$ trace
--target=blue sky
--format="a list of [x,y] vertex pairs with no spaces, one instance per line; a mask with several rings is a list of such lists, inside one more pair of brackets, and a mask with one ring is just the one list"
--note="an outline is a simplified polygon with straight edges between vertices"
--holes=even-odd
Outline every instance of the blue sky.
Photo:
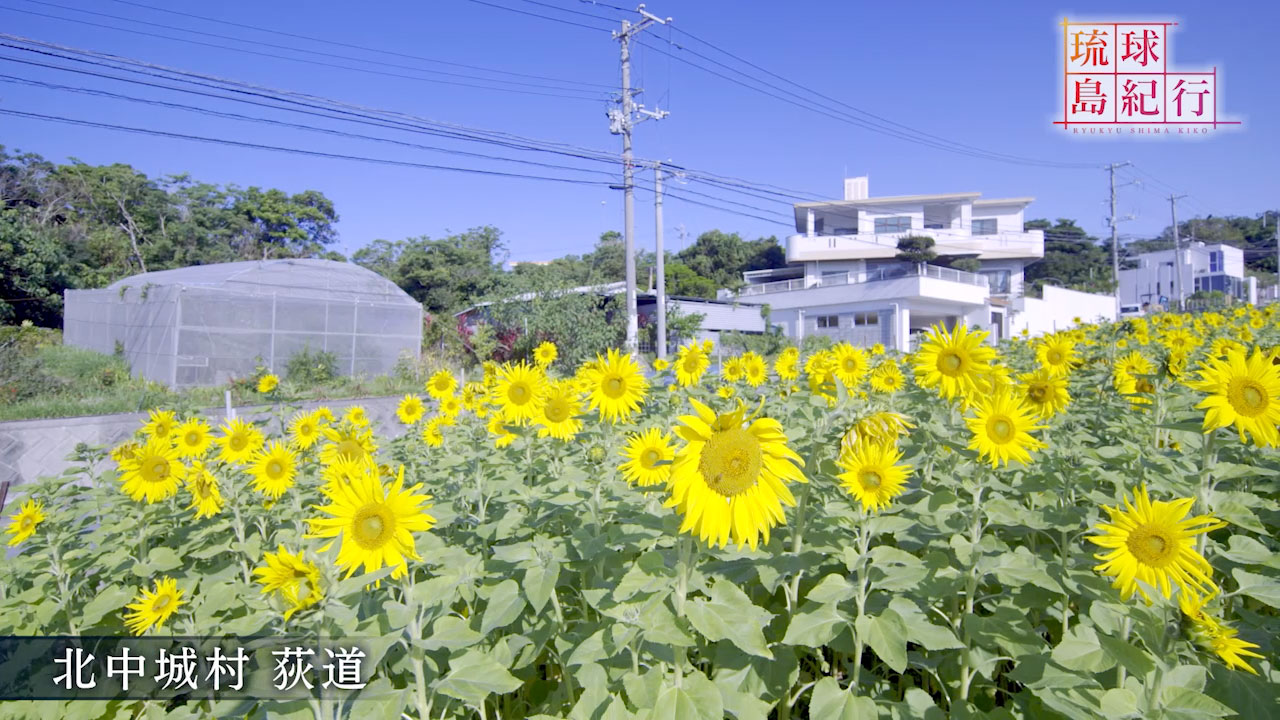
[[[1121,232],[1141,237],[1168,225],[1170,187],[1191,196],[1180,205],[1180,217],[1258,213],[1280,205],[1275,159],[1280,156],[1280,96],[1274,84],[1280,62],[1271,51],[1280,4],[1259,2],[1195,3],[1083,3],[1068,7],[1034,2],[933,3],[772,3],[719,0],[654,2],[648,8],[714,45],[852,105],[924,132],[1007,154],[1071,162],[1132,161],[1146,184],[1121,189],[1120,213],[1138,215]],[[1095,234],[1105,233],[1107,175],[1100,169],[1052,169],[971,158],[876,134],[759,94],[641,47],[636,49],[635,82],[646,90],[642,101],[671,111],[671,117],[636,128],[636,154],[747,180],[838,196],[844,175],[869,175],[872,195],[978,190],[989,196],[1035,196],[1027,217],[1073,217]],[[0,144],[57,159],[128,163],[153,176],[184,172],[204,181],[325,192],[341,213],[339,250],[348,254],[373,239],[448,233],[487,223],[502,229],[513,259],[542,259],[589,250],[601,230],[622,228],[622,193],[601,187],[466,175],[270,153],[0,116]],[[499,92],[348,71],[148,37],[17,12],[23,10],[262,51],[262,47],[188,35],[21,0],[3,0],[0,25],[8,33],[450,122],[616,152],[621,140],[608,132],[604,102]],[[179,11],[430,58],[613,87],[618,81],[618,47],[608,34],[460,0],[370,3],[360,6],[328,0],[206,3],[139,0]],[[1191,140],[1140,137],[1072,139],[1050,124],[1060,108],[1061,17],[1177,19],[1181,24],[1173,39],[1173,65],[1190,69],[1216,65],[1221,73],[1222,111],[1244,121],[1243,129]],[[553,171],[389,146],[0,81],[0,108],[329,152],[531,173]],[[439,70],[451,68],[219,25],[110,0],[47,0],[60,5],[156,23]],[[669,247],[679,248],[678,225],[692,237],[712,227],[753,236],[788,233],[787,227],[672,200],[664,213]],[[253,113],[251,109],[0,61],[1,74]],[[520,0],[492,0],[496,4],[602,27],[607,23]],[[652,245],[652,194],[637,193],[637,243]],[[572,0],[540,0],[551,5],[621,20],[635,15]],[[737,63],[659,27],[646,33],[660,47],[669,38],[733,65]],[[437,145],[441,140],[330,123],[341,128]],[[721,196],[789,215],[787,206],[720,192]],[[449,147],[493,154],[501,149],[456,142]],[[4,48],[0,57],[29,57]]]

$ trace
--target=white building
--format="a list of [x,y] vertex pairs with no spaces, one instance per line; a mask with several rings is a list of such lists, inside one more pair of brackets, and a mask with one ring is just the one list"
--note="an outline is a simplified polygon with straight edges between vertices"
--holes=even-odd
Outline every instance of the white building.
[[1255,277],[1246,277],[1243,251],[1239,248],[1222,244],[1208,244],[1194,241],[1182,248],[1179,268],[1175,270],[1175,252],[1171,249],[1140,254],[1133,259],[1137,266],[1120,272],[1121,305],[1125,306],[1168,305],[1177,298],[1176,273],[1180,269],[1184,299],[1199,291],[1219,291],[1238,301],[1256,304],[1258,293]]
[[[992,343],[1024,328],[1037,332],[1066,327],[1077,317],[1088,321],[1115,318],[1115,298],[1056,289],[1042,300],[1022,298],[1024,267],[1044,256],[1043,232],[1024,229],[1024,209],[1035,199],[1028,197],[989,199],[977,192],[883,197],[869,197],[867,177],[845,179],[843,201],[795,204],[796,234],[786,238],[787,267],[743,273],[747,284],[738,294],[738,302],[770,306],[771,321],[796,341],[817,333],[864,346],[877,342],[908,351],[911,336],[936,324],[977,326],[990,331]],[[978,273],[896,260],[899,239],[911,235],[932,237],[939,257],[976,259],[980,264]]]

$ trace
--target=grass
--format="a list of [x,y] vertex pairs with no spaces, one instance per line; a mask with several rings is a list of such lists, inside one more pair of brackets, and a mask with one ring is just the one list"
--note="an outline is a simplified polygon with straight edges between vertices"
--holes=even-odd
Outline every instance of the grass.
[[[62,344],[59,332],[37,328],[9,328],[0,328],[0,416],[1,421],[139,412],[154,407],[215,408],[224,406],[224,391],[232,391],[232,405],[239,407],[262,404],[264,399],[244,382],[221,386],[191,388],[175,391],[162,384],[133,377],[124,359]],[[324,383],[294,382],[285,377],[277,393],[290,402],[299,402],[401,394],[420,391],[431,368],[429,362],[402,363],[395,374],[368,378],[338,377]]]

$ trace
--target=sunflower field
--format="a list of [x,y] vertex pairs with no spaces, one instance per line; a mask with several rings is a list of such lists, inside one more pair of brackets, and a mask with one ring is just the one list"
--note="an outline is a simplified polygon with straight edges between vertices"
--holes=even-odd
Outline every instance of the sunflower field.
[[840,345],[806,355],[793,348],[769,359],[747,352],[711,370],[710,346],[691,343],[649,369],[617,350],[575,367],[561,367],[549,342],[527,362],[491,365],[472,383],[443,370],[399,404],[399,419],[409,431],[393,438],[356,407],[342,415],[291,407],[272,378],[258,385],[277,410],[269,422],[220,424],[158,408],[128,444],[83,453],[74,471],[20,487],[4,518],[11,555],[0,568],[0,635],[304,636],[359,639],[374,672],[363,690],[306,700],[0,702],[0,717],[485,718],[887,718],[1279,718],[1275,637],[1280,628],[1280,431],[1280,329],[1274,306],[1195,315],[1165,314],[992,344],[981,330],[933,328],[912,355]]

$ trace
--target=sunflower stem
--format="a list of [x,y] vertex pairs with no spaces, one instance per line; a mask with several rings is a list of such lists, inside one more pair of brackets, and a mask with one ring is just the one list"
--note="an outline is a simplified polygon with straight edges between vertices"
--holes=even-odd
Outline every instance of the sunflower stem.
[[[799,557],[803,546],[803,537],[807,515],[807,506],[812,486],[811,482],[805,482],[800,495],[797,508],[795,532],[792,536],[792,554]],[[790,595],[794,602],[798,603],[798,594],[800,582],[803,572],[798,569],[791,582]]]
[[[683,619],[685,615],[686,601],[688,589],[688,583],[691,566],[693,545],[691,536],[684,534],[680,534],[678,544],[677,581],[675,599],[677,616]],[[672,651],[675,658],[675,686],[678,688],[682,687],[683,679],[684,649],[672,646]]]
[[[1121,632],[1121,641],[1127,642],[1131,631],[1132,619],[1127,613],[1122,621],[1120,630]],[[1117,663],[1116,680],[1116,688],[1123,688],[1126,678],[1126,669],[1123,663]]]
[[977,483],[973,490],[973,512],[970,537],[970,566],[966,575],[966,583],[964,608],[959,620],[965,646],[962,651],[960,701],[965,702],[968,698],[971,684],[976,671],[971,664],[972,643],[964,619],[973,614],[979,580],[977,569],[980,553],[979,546],[982,534],[982,524],[981,499],[984,488],[981,483],[981,474],[979,474]]
[[[1213,491],[1212,469],[1215,463],[1215,446],[1216,429],[1205,435],[1201,463],[1201,472],[1200,485],[1198,497],[1200,514],[1207,515],[1211,513],[1211,498]],[[1197,551],[1203,556],[1207,545],[1208,533],[1200,533],[1197,539]]]
[[852,678],[848,688],[852,693],[860,682],[861,662],[864,646],[863,638],[857,628],[857,619],[862,617],[865,612],[865,605],[868,594],[868,585],[866,575],[866,571],[871,534],[865,511],[861,511],[859,519],[858,541],[859,559],[856,571],[857,585],[856,606],[857,612],[853,626],[853,634],[855,645],[853,660]]

